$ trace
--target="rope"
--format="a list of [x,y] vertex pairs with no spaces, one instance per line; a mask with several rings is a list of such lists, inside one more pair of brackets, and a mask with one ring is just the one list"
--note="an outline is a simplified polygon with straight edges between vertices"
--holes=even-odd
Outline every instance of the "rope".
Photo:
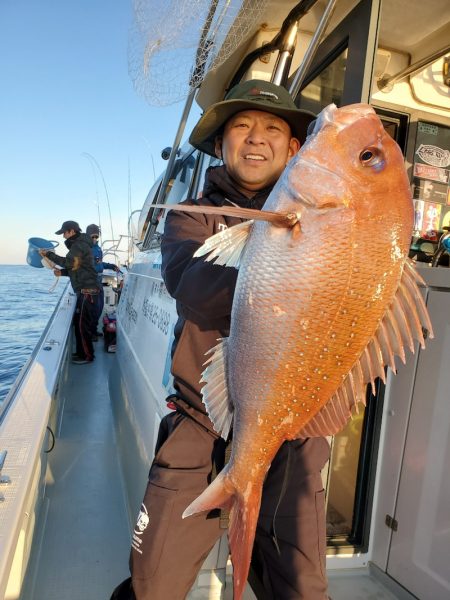
[[55,277],[55,281],[49,289],[48,292],[51,293],[55,290],[59,282],[60,277]]
[[291,448],[291,444],[288,443],[288,454],[285,469],[282,485],[278,501],[274,513],[272,523],[272,540],[274,544],[279,555],[282,555],[278,544],[276,529],[276,517],[282,500],[286,492],[289,476],[292,449]]

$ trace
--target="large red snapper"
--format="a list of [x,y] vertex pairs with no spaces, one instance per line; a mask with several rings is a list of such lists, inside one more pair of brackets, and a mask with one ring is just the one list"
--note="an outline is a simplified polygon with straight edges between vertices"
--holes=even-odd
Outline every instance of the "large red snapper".
[[289,228],[262,221],[249,221],[210,238],[197,255],[210,253],[207,259],[240,268],[232,311],[230,336],[213,349],[204,376],[203,400],[217,431],[226,437],[232,423],[233,437],[231,460],[209,487],[186,509],[184,516],[219,507],[231,508],[229,538],[234,572],[234,599],[240,600],[247,578],[264,478],[278,449],[285,440],[314,435],[329,435],[338,432],[349,419],[353,405],[365,399],[366,384],[384,376],[385,364],[395,369],[394,354],[404,359],[404,346],[414,350],[414,337],[423,345],[422,326],[431,332],[431,325],[417,284],[418,278],[407,258],[413,223],[413,206],[401,151],[385,130],[371,106],[359,104],[337,109],[333,104],[320,114],[313,135],[291,161],[259,214],[282,213],[294,225]]

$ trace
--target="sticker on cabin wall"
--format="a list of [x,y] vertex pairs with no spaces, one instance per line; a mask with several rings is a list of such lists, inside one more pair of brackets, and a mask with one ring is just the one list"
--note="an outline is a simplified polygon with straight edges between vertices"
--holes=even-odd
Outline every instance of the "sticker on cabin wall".
[[142,554],[142,551],[140,547],[142,544],[142,539],[141,537],[147,527],[149,523],[149,519],[148,512],[143,502],[137,520],[136,526],[133,533],[131,545],[138,553]]
[[439,230],[439,224],[442,205],[433,203],[425,202],[425,206],[423,218],[423,231]]
[[446,204],[447,200],[447,185],[445,184],[434,181],[413,177],[413,198],[424,200],[430,202],[436,202],[442,204]]
[[449,179],[449,170],[419,163],[414,163],[414,176],[420,178],[436,181],[442,183],[448,183]]
[[450,165],[450,150],[445,150],[437,146],[426,144],[421,144],[417,150],[416,153],[424,163],[437,167],[445,167]]
[[439,129],[437,125],[432,124],[423,122],[419,122],[418,125],[418,131],[421,133],[425,133],[425,134],[437,136],[439,132]]

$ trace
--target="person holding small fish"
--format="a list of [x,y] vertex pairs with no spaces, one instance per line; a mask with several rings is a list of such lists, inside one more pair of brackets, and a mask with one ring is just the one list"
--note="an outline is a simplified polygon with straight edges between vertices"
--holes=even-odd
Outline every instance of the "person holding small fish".
[[77,302],[73,321],[76,343],[76,351],[72,358],[72,362],[76,364],[88,364],[94,361],[94,350],[92,336],[92,330],[96,315],[97,297],[100,291],[92,253],[92,241],[89,236],[81,232],[81,228],[77,222],[70,220],[64,222],[56,234],[64,236],[65,244],[69,251],[64,258],[51,251],[42,249],[39,253],[61,267],[53,269],[56,276],[68,276],[73,289],[77,296]]
[[[172,351],[172,371],[176,393],[168,399],[168,406],[175,409],[162,420],[146,493],[133,535],[130,565],[132,577],[116,588],[111,600],[180,600],[185,599],[206,557],[227,526],[225,511],[211,510],[186,519],[182,518],[183,513],[224,467],[232,433],[217,433],[202,401],[202,373],[208,352],[217,344],[217,340],[228,336],[237,271],[193,256],[210,236],[244,222],[240,216],[182,213],[168,212],[162,244],[162,274],[168,291],[177,300],[178,319]],[[252,80],[233,87],[224,100],[208,108],[192,131],[190,141],[196,148],[223,161],[222,165],[208,168],[202,198],[186,201],[189,206],[234,207],[260,210],[287,164],[300,148],[315,115],[298,109],[286,89],[266,81]],[[321,471],[329,458],[329,445],[325,437],[305,438],[284,442],[273,460],[264,482],[249,579],[258,598],[284,600],[327,600],[325,509]],[[262,380],[268,376],[253,363],[254,370]],[[273,336],[277,336],[276,319],[270,325]],[[250,551],[243,542],[242,551]],[[246,355],[239,357],[245,365]]]

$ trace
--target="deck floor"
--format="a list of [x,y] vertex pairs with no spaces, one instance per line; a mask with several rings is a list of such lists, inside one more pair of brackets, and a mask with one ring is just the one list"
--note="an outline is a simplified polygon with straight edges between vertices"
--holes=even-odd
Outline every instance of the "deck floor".
[[[23,593],[20,600],[108,600],[114,587],[128,576],[128,559],[130,536],[115,438],[112,410],[108,392],[108,373],[114,357],[104,352],[101,338],[96,345],[96,361],[88,365],[70,365],[68,383],[62,392],[64,402],[60,430],[57,434],[55,447],[49,456],[48,479],[39,526],[36,533]],[[394,594],[376,578],[359,571],[329,571],[329,593],[332,600],[390,600],[411,598],[411,596]],[[228,573],[224,600],[232,600],[232,576]],[[255,597],[247,585],[243,600],[254,600]]]
[[[328,592],[330,600],[409,600],[412,598],[407,592],[403,595],[390,591],[383,583],[371,575],[369,570],[365,571],[349,569],[345,571],[328,571],[328,578],[329,585]],[[224,596],[224,600],[233,600],[232,587],[232,578],[231,574],[227,574],[226,588]],[[243,596],[243,600],[256,600],[256,596],[252,592],[251,588],[247,585]]]
[[96,345],[96,361],[92,364],[70,365],[68,383],[62,392],[64,404],[60,429],[57,435],[55,446],[49,457],[48,479],[42,511],[43,517],[36,535],[22,600],[108,600],[115,586],[128,575],[128,556],[130,545],[130,535],[120,474],[107,379],[113,356],[103,351],[101,338]]

